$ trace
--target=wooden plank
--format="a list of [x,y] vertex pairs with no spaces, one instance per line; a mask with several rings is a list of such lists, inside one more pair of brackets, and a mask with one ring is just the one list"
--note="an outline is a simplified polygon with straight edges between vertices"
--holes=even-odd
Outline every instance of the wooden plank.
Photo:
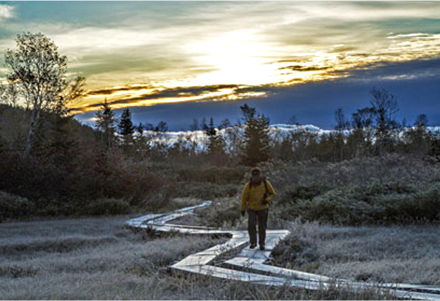
[[[399,298],[429,300],[440,300],[440,287],[434,286],[403,284],[376,284],[360,282],[352,282],[341,279],[333,279],[329,277],[263,264],[270,256],[271,252],[276,245],[290,233],[288,230],[268,230],[266,237],[266,250],[244,248],[237,257],[227,260],[225,264],[235,267],[248,269],[252,272],[207,265],[218,256],[235,248],[241,247],[248,243],[247,231],[214,230],[206,227],[178,225],[167,223],[174,219],[191,214],[195,209],[210,205],[213,202],[207,201],[201,204],[177,210],[168,214],[151,214],[132,219],[126,222],[128,226],[164,232],[176,232],[188,234],[216,234],[232,236],[227,242],[189,256],[171,266],[174,270],[232,280],[247,282],[264,285],[276,286],[287,285],[298,288],[314,290],[325,289],[333,285],[358,289],[374,288],[378,286],[388,289],[390,294]],[[258,273],[272,274],[277,276],[262,275]],[[418,290],[416,292],[407,290]]]
[[304,272],[273,266],[263,264],[263,260],[259,259],[244,257],[236,257],[224,262],[227,264],[241,268],[246,268],[254,271],[274,274],[290,278],[295,278],[303,280],[319,282],[328,282],[332,280],[332,278]]

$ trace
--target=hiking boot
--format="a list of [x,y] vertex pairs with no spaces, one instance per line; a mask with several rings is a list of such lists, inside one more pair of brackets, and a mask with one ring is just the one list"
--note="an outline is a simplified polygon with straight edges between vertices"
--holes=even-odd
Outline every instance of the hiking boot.
[[256,244],[251,244],[250,247],[250,249],[254,249],[256,246]]
[[260,250],[265,250],[265,246],[264,245],[260,245]]

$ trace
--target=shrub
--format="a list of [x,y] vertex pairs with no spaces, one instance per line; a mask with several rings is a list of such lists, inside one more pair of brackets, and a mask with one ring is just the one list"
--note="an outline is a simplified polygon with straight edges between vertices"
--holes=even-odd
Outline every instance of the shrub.
[[198,211],[197,212],[200,221],[207,226],[212,227],[219,228],[225,225],[235,225],[236,221],[240,219],[240,214],[239,205],[235,203],[231,203],[227,201],[223,201],[219,204],[214,203],[213,205]]
[[101,199],[94,201],[84,208],[85,214],[96,215],[94,216],[101,215],[108,215],[125,214],[130,212],[130,207],[129,203],[123,200],[117,199]]
[[319,257],[317,248],[316,244],[310,242],[301,238],[298,234],[294,233],[289,235],[288,237],[275,246],[272,252],[272,255],[277,265],[284,266],[294,264],[294,267],[298,267],[312,263],[317,261]]
[[290,190],[288,190],[281,195],[277,201],[277,202],[282,203],[289,203],[293,202],[294,203],[299,200],[310,200],[319,195],[329,190],[329,189],[325,184],[317,183],[313,183],[312,185],[308,186],[299,185]]
[[13,195],[0,191],[0,222],[6,219],[12,219],[21,218],[29,216],[34,213],[35,209],[35,204],[31,201],[25,198]]
[[51,199],[41,198],[37,201],[38,207],[35,215],[44,216],[48,216],[52,217],[61,216],[68,216],[78,214],[82,210],[83,206],[74,200],[62,198],[63,199]]
[[188,167],[178,172],[177,181],[183,181],[206,182],[218,184],[239,183],[242,181],[243,177],[246,172],[248,168],[242,166],[238,166],[234,168],[228,167],[219,167],[216,166],[212,167],[202,169],[195,167]]
[[3,277],[16,278],[31,277],[35,276],[38,272],[38,269],[30,267],[22,267],[15,265],[12,266],[0,267],[0,276]]
[[425,221],[437,221],[440,216],[440,195],[437,187],[426,189],[420,188],[419,192],[411,188],[402,189],[401,185],[380,185],[376,184],[372,186],[363,188],[358,186],[351,188],[336,188],[323,194],[310,199],[298,200],[294,202],[284,205],[280,214],[281,217],[288,220],[299,217],[306,221],[318,221],[326,223],[350,225],[402,223]]
[[178,182],[179,187],[176,192],[178,193],[177,197],[193,197],[211,200],[218,197],[230,197],[236,195],[239,191],[241,185],[239,181],[237,184],[224,184],[201,182]]

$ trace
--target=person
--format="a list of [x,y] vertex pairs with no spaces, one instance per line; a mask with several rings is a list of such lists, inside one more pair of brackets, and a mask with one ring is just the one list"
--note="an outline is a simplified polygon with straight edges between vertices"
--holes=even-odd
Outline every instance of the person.
[[257,167],[251,168],[251,178],[244,186],[241,199],[241,214],[244,218],[247,206],[248,220],[248,231],[250,239],[250,248],[253,249],[257,246],[257,236],[256,225],[258,222],[258,239],[260,250],[265,250],[265,243],[268,214],[268,210],[269,206],[276,195],[274,188],[268,180],[263,177],[261,169]]

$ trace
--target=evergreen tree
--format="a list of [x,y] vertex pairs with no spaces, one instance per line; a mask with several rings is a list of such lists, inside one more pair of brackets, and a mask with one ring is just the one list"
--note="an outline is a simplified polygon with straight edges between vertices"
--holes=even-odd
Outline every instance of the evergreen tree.
[[102,132],[102,141],[107,149],[113,146],[115,141],[115,132],[116,134],[115,123],[116,121],[114,113],[107,101],[107,99],[103,102],[101,108],[96,114],[96,120],[95,124],[96,128]]
[[347,119],[346,120],[345,115],[342,109],[343,108],[338,108],[335,112],[335,119],[336,123],[335,130],[341,133],[346,129],[349,127],[349,123]]
[[342,108],[338,108],[335,112],[335,116],[336,124],[335,129],[337,132],[337,134],[335,138],[335,144],[337,156],[338,160],[342,161],[344,157],[345,141],[343,132],[348,128],[349,124],[348,120],[347,120],[343,111]]
[[269,119],[262,115],[257,115],[256,117],[256,112],[255,108],[251,108],[246,104],[240,107],[242,111],[243,115],[243,119],[246,121],[246,125],[244,135],[244,144],[242,150],[242,163],[244,164],[253,166],[260,162],[267,161],[269,158],[269,149],[270,151],[269,142]]
[[134,127],[131,118],[131,113],[129,109],[130,108],[127,108],[123,110],[119,124],[118,123],[119,132],[123,137],[128,136],[132,137],[134,133]]
[[208,137],[209,137],[208,148],[208,153],[215,156],[219,155],[223,155],[225,154],[224,150],[225,146],[225,144],[224,140],[222,136],[218,135],[217,129],[215,127],[213,118],[211,116],[210,120],[209,125],[207,125],[205,132]]
[[409,149],[410,152],[418,156],[422,156],[429,153],[430,145],[432,144],[431,137],[430,133],[426,129],[428,121],[426,114],[419,114],[417,118],[413,128],[405,132],[404,138],[406,138]]
[[214,122],[212,116],[210,119],[209,125],[206,126],[205,133],[210,137],[215,137],[217,133],[217,131],[214,125]]
[[208,126],[206,122],[206,118],[204,117],[203,117],[200,125],[202,130],[206,132],[208,128]]
[[292,141],[290,137],[286,137],[284,138],[283,138],[279,146],[278,158],[282,160],[287,161],[291,160],[293,157],[293,146]]
[[145,127],[142,123],[141,121],[138,126],[135,127],[136,132],[138,137],[142,137],[144,134]]
[[246,104],[242,105],[244,106],[240,106],[241,112],[242,110],[243,117],[242,117],[245,123],[247,124],[250,120],[255,118],[256,113],[256,109],[251,107]]
[[126,153],[128,152],[130,147],[133,142],[134,127],[131,118],[131,114],[129,108],[127,108],[123,110],[119,124],[118,123],[119,132],[123,139],[124,150]]
[[145,137],[144,131],[146,130],[146,126],[141,122],[136,128],[136,151],[138,159],[143,160],[146,154],[150,149],[149,144],[149,140],[146,135]]

